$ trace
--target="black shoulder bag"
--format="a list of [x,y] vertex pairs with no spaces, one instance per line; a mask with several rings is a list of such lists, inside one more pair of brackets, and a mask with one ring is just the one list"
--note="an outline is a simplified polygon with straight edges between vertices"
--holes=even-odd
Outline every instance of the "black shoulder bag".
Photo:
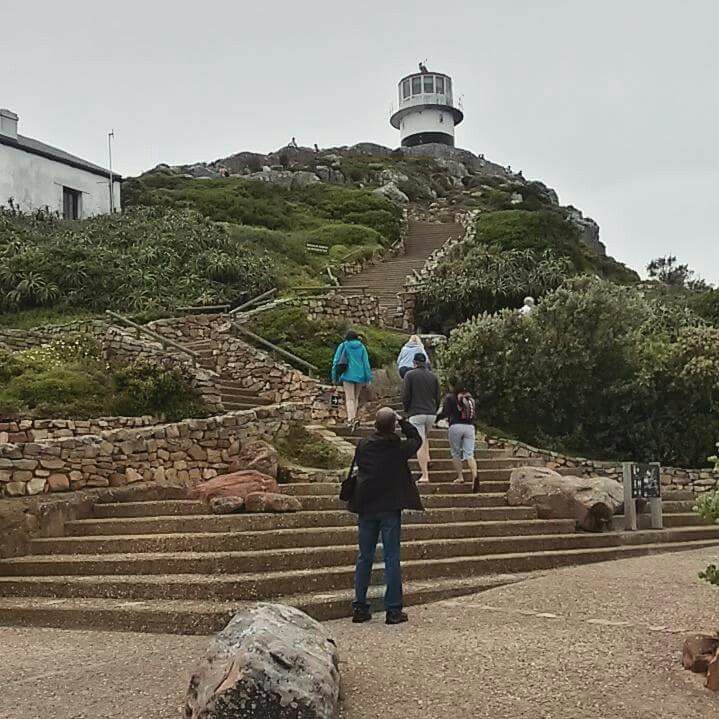
[[357,483],[357,473],[355,472],[356,466],[356,453],[355,451],[349,471],[341,486],[339,497],[341,501],[347,502],[351,501],[355,491]]

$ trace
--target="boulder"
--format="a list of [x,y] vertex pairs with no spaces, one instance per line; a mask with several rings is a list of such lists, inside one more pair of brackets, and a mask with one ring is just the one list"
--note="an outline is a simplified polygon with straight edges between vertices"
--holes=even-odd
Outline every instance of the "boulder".
[[545,519],[575,519],[579,527],[588,531],[601,531],[611,527],[612,517],[623,504],[623,487],[619,482],[605,477],[585,477],[563,476],[548,468],[531,466],[512,469],[507,497],[508,504],[536,506],[539,517]]
[[240,470],[253,470],[274,478],[278,477],[277,476],[279,461],[279,456],[277,450],[269,444],[261,440],[256,440],[248,442],[241,446],[239,453],[234,459],[230,467],[230,472],[236,472]]
[[335,719],[339,714],[340,679],[338,650],[334,641],[325,627],[297,609],[277,604],[259,603],[239,611],[224,629],[212,640],[205,658],[191,677],[183,716],[187,719],[248,719],[254,717],[271,717],[279,719]]
[[253,492],[245,497],[245,511],[253,513],[269,512],[274,513],[295,512],[301,510],[302,506],[300,502],[296,497],[284,494],[268,492]]
[[687,637],[684,643],[682,657],[682,661],[684,668],[696,673],[706,673],[710,663],[719,649],[719,637],[700,634]]
[[216,497],[232,497],[245,499],[247,495],[256,492],[276,492],[278,487],[276,480],[269,476],[254,470],[244,470],[216,477],[200,484],[193,491],[193,497],[207,502]]
[[717,649],[710,661],[707,668],[707,678],[705,687],[715,692],[719,692],[719,649]]
[[211,510],[215,514],[228,514],[240,512],[244,509],[245,500],[240,497],[214,497],[209,502]]
[[373,194],[382,196],[397,204],[406,204],[409,202],[409,198],[405,193],[400,190],[394,182],[390,182],[386,184],[374,190],[373,189]]

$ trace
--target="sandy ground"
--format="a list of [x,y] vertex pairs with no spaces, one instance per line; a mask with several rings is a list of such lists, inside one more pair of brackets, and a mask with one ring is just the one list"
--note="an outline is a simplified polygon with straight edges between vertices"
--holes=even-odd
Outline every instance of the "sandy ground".
[[[683,670],[680,661],[683,634],[719,628],[719,590],[697,579],[698,570],[719,559],[719,549],[648,557],[560,570],[477,595],[410,609],[410,624],[387,628],[379,615],[366,625],[353,625],[346,620],[328,623],[340,645],[344,686],[344,716],[348,719],[450,719],[514,719],[518,716],[546,719],[669,719],[689,716],[700,719],[719,716],[719,696],[703,690],[700,678]],[[208,638],[34,629],[0,629],[0,665],[3,675],[3,690],[0,694],[0,719],[180,719],[189,673],[207,645]]]

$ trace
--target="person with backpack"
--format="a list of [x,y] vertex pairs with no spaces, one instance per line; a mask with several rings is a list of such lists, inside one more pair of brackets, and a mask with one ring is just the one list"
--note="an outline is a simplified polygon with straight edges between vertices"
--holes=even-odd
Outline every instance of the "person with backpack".
[[356,427],[360,393],[363,386],[370,384],[373,378],[366,347],[361,341],[357,332],[349,330],[344,339],[337,347],[333,358],[331,375],[334,382],[343,386],[345,393],[345,401],[348,425],[353,429]]
[[441,412],[437,416],[437,421],[447,418],[449,425],[448,435],[453,466],[458,474],[454,484],[464,484],[463,461],[467,461],[472,479],[473,491],[478,491],[478,476],[475,455],[476,431],[475,427],[476,415],[476,406],[472,395],[463,388],[459,382],[453,380],[450,385],[452,390],[445,398]]

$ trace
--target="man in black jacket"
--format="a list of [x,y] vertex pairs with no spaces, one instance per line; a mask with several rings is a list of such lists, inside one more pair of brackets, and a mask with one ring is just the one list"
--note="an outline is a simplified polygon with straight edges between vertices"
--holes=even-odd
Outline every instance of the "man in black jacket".
[[[355,575],[355,600],[353,604],[353,622],[358,623],[369,620],[371,616],[367,595],[379,533],[382,537],[386,587],[385,598],[386,624],[397,624],[407,621],[407,616],[403,611],[400,557],[401,513],[403,509],[424,510],[407,461],[416,454],[422,443],[420,435],[413,425],[401,419],[391,408],[385,407],[377,412],[375,424],[376,432],[368,438],[361,440],[356,450],[355,461],[358,471],[356,486],[349,504],[349,509],[358,514],[358,537],[359,547]],[[397,421],[406,439],[401,439],[395,432]]]

